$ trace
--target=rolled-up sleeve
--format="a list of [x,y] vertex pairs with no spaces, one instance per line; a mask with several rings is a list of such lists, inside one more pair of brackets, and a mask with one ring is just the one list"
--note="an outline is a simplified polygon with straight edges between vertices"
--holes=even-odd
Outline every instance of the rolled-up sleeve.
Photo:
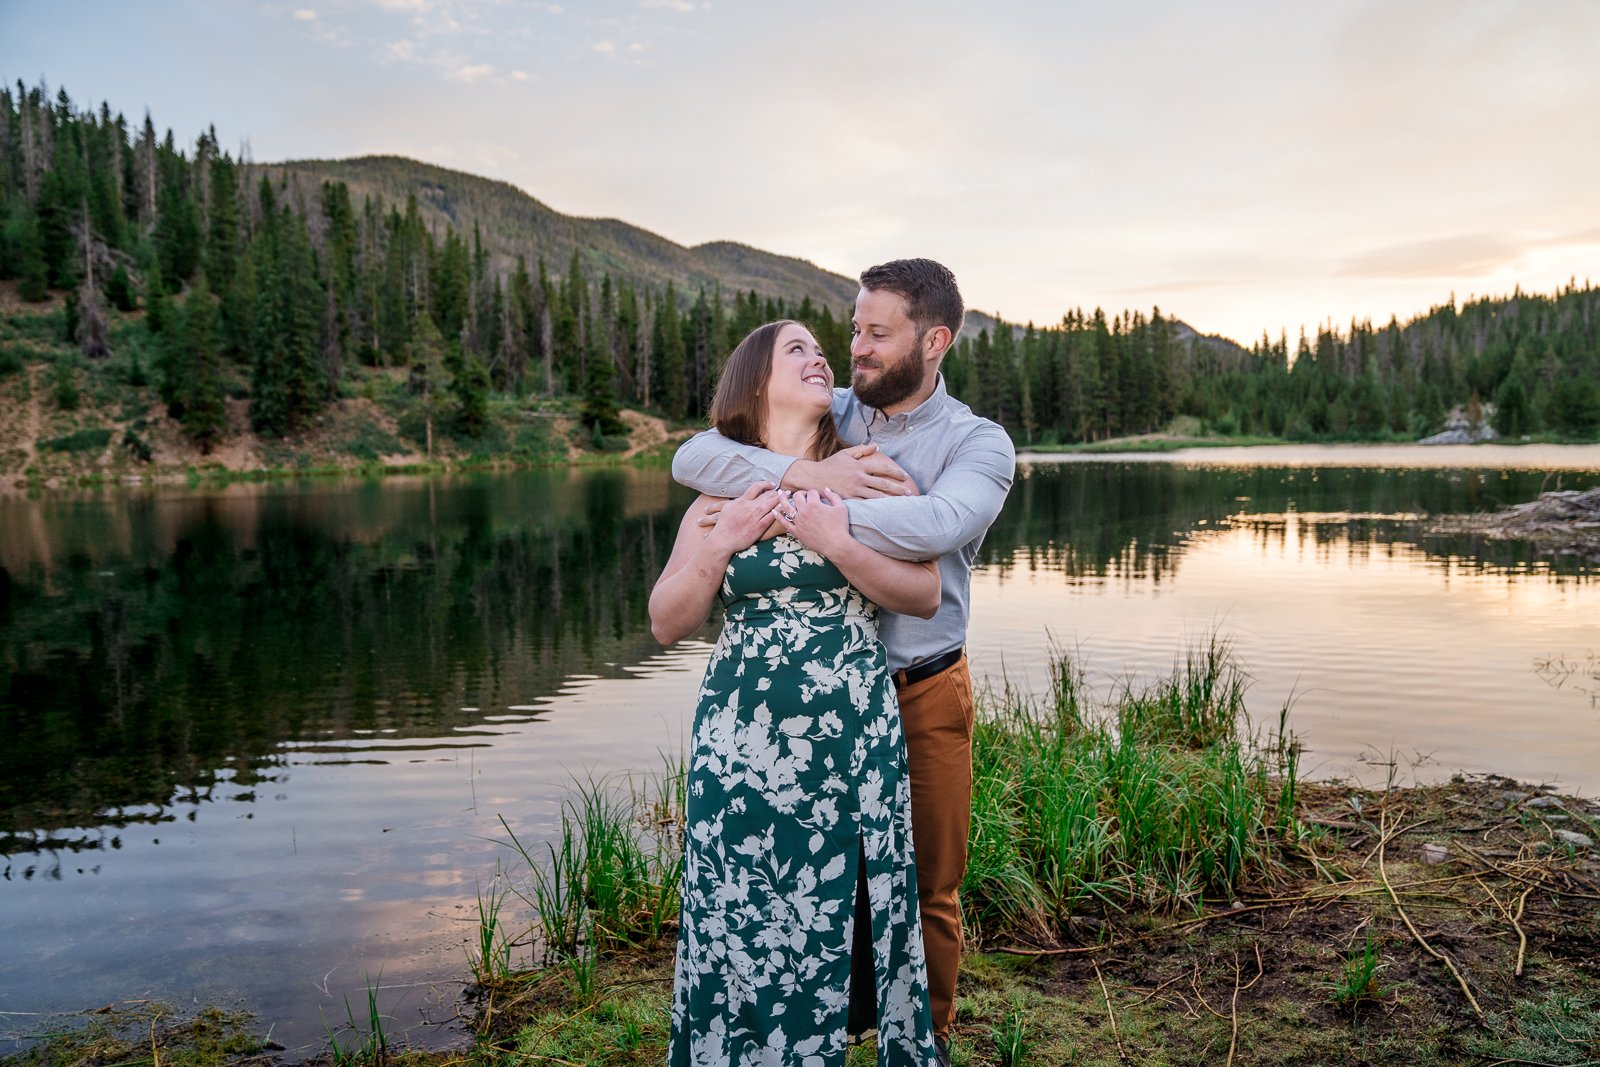
[[971,433],[961,444],[935,483],[919,497],[848,500],[852,535],[863,544],[890,557],[908,560],[935,559],[954,551],[983,534],[999,514],[1015,475],[1015,450],[1008,436],[997,426],[988,424]]
[[684,443],[673,456],[672,477],[679,483],[711,496],[738,497],[755,482],[765,480],[779,485],[795,457],[783,456],[758,446],[745,445],[729,439],[713,429],[700,432]]

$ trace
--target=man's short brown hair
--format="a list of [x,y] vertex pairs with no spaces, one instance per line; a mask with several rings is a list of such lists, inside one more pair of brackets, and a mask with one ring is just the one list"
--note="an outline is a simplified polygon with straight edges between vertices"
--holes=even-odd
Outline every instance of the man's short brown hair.
[[916,326],[919,339],[933,326],[944,326],[950,330],[952,342],[960,333],[964,319],[964,304],[952,272],[940,263],[929,259],[916,258],[892,261],[868,268],[860,276],[860,284],[867,290],[892,292],[906,299],[909,317]]

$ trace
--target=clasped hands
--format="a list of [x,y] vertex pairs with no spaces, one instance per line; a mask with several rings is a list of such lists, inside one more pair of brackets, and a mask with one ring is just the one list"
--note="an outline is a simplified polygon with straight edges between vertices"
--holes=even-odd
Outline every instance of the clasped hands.
[[875,444],[865,444],[844,449],[821,461],[795,460],[784,478],[799,487],[788,491],[767,482],[757,482],[738,498],[707,503],[696,524],[708,528],[732,552],[741,551],[761,538],[788,531],[805,546],[826,556],[839,537],[849,538],[848,512],[842,507],[843,499],[918,495],[917,485],[893,459],[879,453]]
[[713,528],[706,535],[732,554],[743,550],[764,537],[787,532],[808,548],[825,556],[850,536],[848,512],[843,506],[844,499],[831,489],[790,491],[776,488],[769,482],[757,482],[738,498],[706,504],[706,514],[698,521]]

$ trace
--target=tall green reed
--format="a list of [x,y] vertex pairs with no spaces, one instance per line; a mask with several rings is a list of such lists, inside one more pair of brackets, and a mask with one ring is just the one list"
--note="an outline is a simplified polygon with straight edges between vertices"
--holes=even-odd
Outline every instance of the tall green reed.
[[335,1029],[323,1019],[324,1029],[329,1041],[331,1061],[334,1067],[382,1067],[389,1062],[392,1048],[383,1022],[387,1017],[380,1012],[378,1001],[382,970],[376,979],[367,976],[367,1009],[365,1023],[359,1021],[347,994],[344,999],[347,1019],[346,1029],[355,1039],[347,1045],[341,1042]]
[[1011,690],[982,693],[974,738],[974,797],[968,868],[962,891],[968,921],[980,934],[1056,937],[1075,914],[1088,910],[1115,911],[1136,906],[1168,910],[1199,907],[1209,895],[1229,895],[1244,878],[1271,871],[1277,859],[1270,828],[1284,819],[1280,806],[1294,801],[1294,746],[1262,749],[1248,734],[1243,699],[1247,682],[1226,642],[1215,637],[1188,652],[1169,677],[1138,691],[1125,689],[1106,707],[1089,707],[1081,673],[1070,656],[1056,649],[1049,692],[1036,698]]
[[676,919],[682,870],[684,775],[681,761],[664,756],[664,773],[641,780],[633,777],[580,781],[561,809],[559,830],[540,852],[529,851],[501,818],[511,844],[527,864],[530,872],[526,887],[514,890],[533,912],[533,938],[545,963],[567,962],[580,977],[595,951],[658,940]]

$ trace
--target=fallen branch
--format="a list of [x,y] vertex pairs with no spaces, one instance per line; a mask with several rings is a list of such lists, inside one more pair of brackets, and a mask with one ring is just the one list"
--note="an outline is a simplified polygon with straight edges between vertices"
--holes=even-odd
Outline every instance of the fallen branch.
[[1427,953],[1442,961],[1456,980],[1481,1023],[1485,1022],[1485,1013],[1477,1001],[1464,977],[1450,958],[1432,947],[1412,923],[1387,876],[1385,864],[1385,844],[1391,835],[1384,832],[1387,813],[1384,809],[1380,813],[1380,837],[1377,850],[1378,866],[1380,877],[1397,912],[1415,940]]
[[1091,960],[1105,1001],[1111,1028],[1120,1060],[1125,1063],[1130,1062],[1121,1041],[1109,993],[1097,960]]

